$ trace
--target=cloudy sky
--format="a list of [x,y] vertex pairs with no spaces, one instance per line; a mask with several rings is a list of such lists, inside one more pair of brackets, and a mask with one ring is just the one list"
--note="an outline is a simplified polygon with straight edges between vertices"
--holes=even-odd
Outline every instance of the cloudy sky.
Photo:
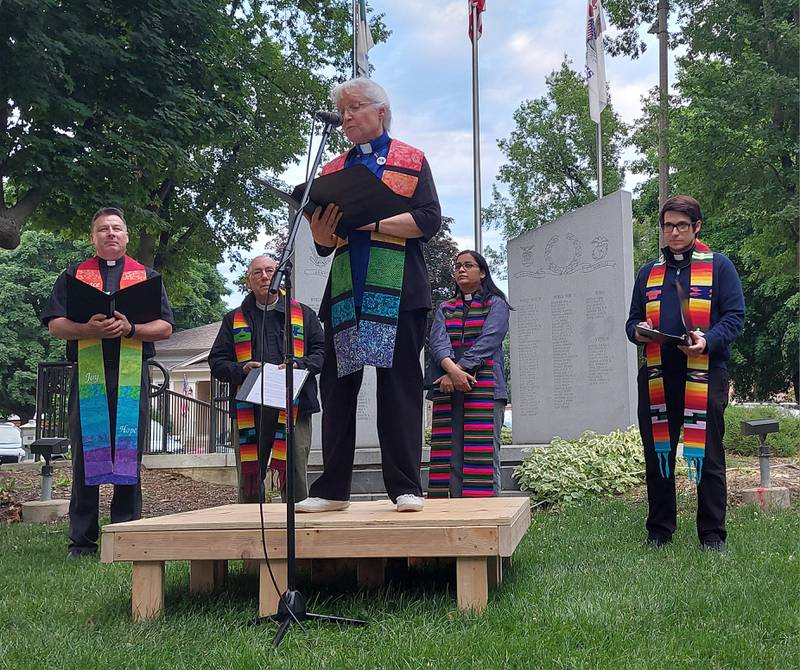
[[[392,135],[422,149],[429,158],[444,214],[455,219],[454,235],[460,248],[473,248],[472,108],[471,103],[471,48],[467,33],[467,0],[369,0],[370,11],[384,14],[383,21],[392,32],[387,42],[375,46],[369,54],[374,79],[386,89],[392,103],[393,119]],[[513,113],[524,100],[539,97],[546,93],[545,77],[558,67],[566,54],[577,70],[584,69],[586,0],[487,0],[479,49],[482,200],[487,205],[497,171],[504,161],[496,142],[513,131]],[[624,121],[630,124],[639,114],[641,96],[659,80],[656,36],[645,35],[649,50],[637,60],[605,56],[611,102]],[[496,231],[483,230],[483,244],[496,246],[501,242]],[[298,167],[281,176],[289,183],[302,182],[303,172]],[[242,295],[236,292],[229,297],[230,304],[238,304]],[[219,270],[230,276],[230,263],[222,263]]]

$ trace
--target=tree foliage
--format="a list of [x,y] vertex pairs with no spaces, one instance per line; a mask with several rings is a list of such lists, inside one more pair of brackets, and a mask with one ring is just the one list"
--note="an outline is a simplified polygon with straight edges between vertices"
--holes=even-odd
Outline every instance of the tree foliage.
[[[588,91],[584,78],[571,69],[569,61],[565,59],[560,68],[547,77],[547,93],[540,98],[524,101],[514,114],[515,127],[509,138],[499,140],[498,144],[507,161],[499,170],[497,182],[493,187],[493,201],[484,213],[486,221],[502,230],[504,237],[508,239],[553,220],[567,212],[592,202],[596,197],[596,167],[597,163],[596,126],[589,116]],[[626,132],[624,125],[610,105],[602,113],[603,184],[605,193],[616,191],[621,187],[623,173],[620,164],[620,152]]]
[[[731,370],[737,395],[763,399],[792,385],[798,390],[798,219],[800,212],[797,190],[798,160],[798,48],[800,44],[797,4],[786,0],[720,0],[714,3],[685,3],[682,8],[684,21],[680,37],[687,51],[678,61],[676,93],[671,102],[669,143],[671,193],[689,193],[700,201],[706,221],[701,235],[711,247],[731,257],[741,276],[747,305],[745,333],[735,342]],[[631,168],[651,178],[646,200],[639,203],[639,213],[655,222],[657,203],[652,197],[652,182],[657,174],[657,156],[652,152],[656,135],[655,97],[650,95],[632,138],[643,158]]]
[[[82,233],[94,208],[108,203],[124,207],[132,234],[132,249],[139,260],[158,269],[177,267],[188,257],[218,262],[226,246],[242,246],[254,240],[259,230],[270,226],[269,210],[278,205],[251,178],[261,172],[280,173],[303,151],[310,118],[307,112],[325,105],[328,86],[337,72],[346,71],[350,55],[350,5],[346,0],[322,0],[310,4],[273,0],[247,3],[218,0],[153,0],[132,3],[120,0],[8,0],[0,4],[0,115],[4,122],[0,131],[0,246],[12,248],[18,243],[20,230],[31,221],[44,228]],[[386,37],[379,17],[372,26],[376,41]]]

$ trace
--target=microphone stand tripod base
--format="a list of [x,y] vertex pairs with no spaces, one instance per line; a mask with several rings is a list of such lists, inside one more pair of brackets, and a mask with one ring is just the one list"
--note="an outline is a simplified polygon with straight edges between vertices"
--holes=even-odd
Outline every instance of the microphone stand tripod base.
[[343,625],[358,626],[366,626],[367,622],[363,620],[316,614],[307,612],[305,600],[302,594],[296,590],[287,590],[282,594],[276,614],[265,617],[257,617],[253,623],[257,625],[267,622],[275,622],[280,624],[273,640],[273,646],[278,647],[292,623],[296,623],[302,627],[302,621],[312,620]]

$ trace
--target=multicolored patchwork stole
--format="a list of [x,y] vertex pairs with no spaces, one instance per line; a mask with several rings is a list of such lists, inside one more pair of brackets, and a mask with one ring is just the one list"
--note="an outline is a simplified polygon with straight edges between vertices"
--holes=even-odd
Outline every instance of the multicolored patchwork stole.
[[[495,382],[493,362],[490,358],[482,364],[475,375],[477,382],[472,389],[464,394],[463,439],[463,485],[462,496],[467,497],[486,497],[494,495],[494,402]],[[428,497],[449,497],[452,438],[453,411],[451,395],[437,391],[434,395]],[[464,301],[459,297],[443,305],[446,329],[453,347],[463,349],[471,347],[479,336],[492,304],[491,295],[485,302],[481,295],[475,295],[469,305],[465,315]]]
[[[361,369],[366,365],[388,368],[392,367],[405,261],[405,239],[374,232],[370,236],[370,250],[365,287],[362,300],[360,324],[356,320],[348,239],[339,239],[331,268],[331,318],[337,362],[337,375],[341,377]],[[398,140],[391,140],[381,180],[400,196],[411,198],[416,189],[424,158],[423,152]],[[323,167],[322,175],[345,169],[347,151]]]
[[[100,338],[85,338],[78,341],[78,375],[79,407],[86,485],[113,484],[134,485],[138,480],[138,428],[142,366],[142,341],[137,339],[120,338],[120,347],[115,435],[112,442],[102,342]],[[80,264],[74,274],[77,279],[99,290],[104,290],[98,259],[93,257]],[[120,289],[145,281],[147,277],[145,266],[124,255]]]
[[[689,355],[687,362],[687,374],[684,403],[684,456],[689,467],[689,478],[700,484],[706,439],[706,418],[707,414],[709,354]],[[648,377],[650,409],[653,438],[662,477],[669,478],[669,456],[671,449],[663,376],[663,370],[660,344],[650,343],[645,346]],[[710,326],[713,267],[713,252],[705,245],[697,241],[690,262],[690,288],[688,298],[688,308],[693,326],[705,332]],[[667,266],[662,259],[651,268],[646,285],[646,317],[652,321],[654,328],[658,329],[660,321],[662,287]]]
[[[242,486],[244,502],[258,502],[260,494],[260,470],[258,460],[258,442],[255,418],[256,414],[254,405],[236,401],[236,415],[238,428]],[[285,487],[286,467],[286,410],[280,410],[273,441],[269,468],[277,473],[281,490]],[[233,331],[236,360],[241,364],[253,360],[252,337],[252,330],[241,309],[235,311],[233,321]],[[292,300],[290,310],[293,352],[294,358],[302,358],[304,354],[304,326],[302,308],[299,302]],[[295,421],[297,416],[297,401],[293,407]]]

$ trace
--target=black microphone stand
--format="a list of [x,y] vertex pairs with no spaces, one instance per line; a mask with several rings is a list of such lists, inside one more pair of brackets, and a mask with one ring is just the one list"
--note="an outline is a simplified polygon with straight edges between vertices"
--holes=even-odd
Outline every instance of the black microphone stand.
[[291,307],[293,296],[292,273],[292,260],[297,232],[303,218],[303,210],[308,202],[313,176],[319,167],[326,142],[333,126],[326,118],[317,154],[303,193],[290,228],[289,236],[271,283],[270,292],[278,293],[282,282],[285,294],[284,317],[284,355],[286,378],[285,384],[286,388],[286,473],[285,496],[286,501],[287,577],[287,589],[281,596],[276,614],[266,617],[259,617],[256,622],[270,621],[279,622],[279,627],[273,640],[273,647],[279,645],[292,623],[300,624],[307,619],[348,625],[363,626],[368,623],[362,620],[310,613],[306,609],[305,598],[296,588],[295,502],[294,497],[294,385],[293,372],[295,363],[291,321]]

